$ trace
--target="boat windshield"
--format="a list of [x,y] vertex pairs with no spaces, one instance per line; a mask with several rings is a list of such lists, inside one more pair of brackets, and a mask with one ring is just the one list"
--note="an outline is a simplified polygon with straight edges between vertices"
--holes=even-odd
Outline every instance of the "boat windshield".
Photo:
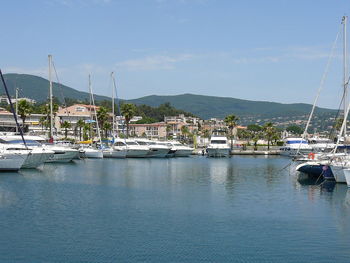
[[226,144],[227,143],[226,140],[211,140],[211,143],[214,144]]
[[126,142],[127,145],[139,145],[135,142],[133,142],[129,141],[131,142]]
[[182,144],[178,143],[174,143],[174,146],[184,146]]
[[[137,144],[142,145],[148,145],[146,142],[142,141],[137,141]],[[128,144],[129,144],[129,143],[128,142]]]

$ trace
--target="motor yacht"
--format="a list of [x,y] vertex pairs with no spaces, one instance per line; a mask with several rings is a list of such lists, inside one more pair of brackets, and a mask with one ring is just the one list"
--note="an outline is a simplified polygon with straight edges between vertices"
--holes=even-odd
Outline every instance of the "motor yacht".
[[307,140],[300,138],[286,138],[284,141],[284,146],[280,148],[280,154],[284,156],[293,157],[294,157],[298,154],[302,155],[306,155],[312,152],[313,150],[313,148],[309,145]]
[[150,149],[148,146],[144,145],[139,145],[135,140],[131,139],[125,139],[124,142],[126,145],[127,152],[126,153],[126,157],[129,158],[143,158],[147,157],[150,150]]
[[208,145],[206,150],[207,152],[208,157],[229,157],[230,155],[230,147],[228,143],[227,137],[217,133],[211,136],[209,145]]
[[190,147],[180,143],[181,142],[175,141],[169,141],[170,145],[172,146],[171,149],[173,152],[174,150],[174,157],[187,157],[191,155],[194,149]]
[[136,139],[136,142],[140,145],[146,146],[149,147],[149,151],[147,157],[156,158],[162,158],[166,157],[169,152],[172,146],[164,144],[158,144],[154,141],[145,139]]

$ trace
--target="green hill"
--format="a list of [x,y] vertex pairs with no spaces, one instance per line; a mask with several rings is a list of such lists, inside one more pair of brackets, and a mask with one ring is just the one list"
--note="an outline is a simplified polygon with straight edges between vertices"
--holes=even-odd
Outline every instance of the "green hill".
[[[165,96],[159,96],[153,95],[131,100],[129,102],[139,105],[143,104],[155,107],[168,102],[176,108],[191,113],[204,119],[208,119],[214,117],[223,118],[227,115],[232,113],[242,117],[254,117],[254,119],[263,118],[294,117],[309,114],[312,105],[302,103],[286,104],[262,101],[254,101],[223,97],[208,96],[189,94],[181,94],[183,95]],[[11,95],[14,96],[16,87],[20,88],[20,96],[34,99],[39,102],[47,101],[48,96],[48,89],[49,85],[48,80],[41,77],[24,74],[4,74]],[[86,92],[82,92],[66,86],[54,83],[53,88],[53,93],[61,102],[63,97],[78,100],[83,101],[88,99],[90,95]],[[317,108],[316,114],[323,113],[331,113],[335,111],[323,108]],[[96,101],[103,100],[111,100],[106,96],[95,95]],[[4,94],[3,88],[0,93]]]
[[[241,116],[252,116],[264,118],[286,117],[293,116],[299,116],[307,114],[311,111],[312,105],[300,103],[286,104],[272,102],[243,100],[234,98],[220,97],[198,95],[190,94],[181,94],[183,95],[167,96],[158,96],[154,95],[143,97],[138,99],[130,100],[130,102],[137,104],[144,104],[152,106],[158,106],[163,103],[168,102],[176,108],[190,112],[205,119],[212,118],[212,117],[223,118],[227,115],[232,113]],[[333,110],[322,108],[317,108],[315,112],[320,113],[332,112]]]
[[[10,95],[14,97],[15,95],[15,88],[17,87],[19,90],[20,97],[25,97],[33,99],[39,102],[45,101],[48,99],[49,85],[48,80],[41,77],[31,75],[23,74],[14,74],[4,74],[4,78],[8,87]],[[53,96],[57,97],[62,103],[63,97],[68,98],[84,101],[85,99],[89,100],[89,92],[82,92],[58,83],[53,82]],[[95,99],[98,100],[111,99],[105,96],[95,95]],[[5,94],[2,83],[0,85],[1,89],[0,94]]]

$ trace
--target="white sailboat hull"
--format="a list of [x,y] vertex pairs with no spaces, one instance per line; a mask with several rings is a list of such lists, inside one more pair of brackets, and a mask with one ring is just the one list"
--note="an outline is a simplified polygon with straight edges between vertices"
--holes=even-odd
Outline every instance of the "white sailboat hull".
[[94,149],[90,148],[86,148],[82,150],[84,150],[84,157],[87,158],[95,158],[99,159],[103,158],[103,154],[102,150]]
[[17,171],[21,168],[27,157],[28,153],[6,153],[4,152],[0,154],[0,171]]
[[24,163],[21,168],[30,169],[36,168],[43,164],[48,160],[52,158],[53,158],[54,152],[52,151],[44,151],[40,152],[36,151],[33,151],[29,153]]
[[348,187],[350,187],[350,169],[348,168],[343,170],[346,181]]

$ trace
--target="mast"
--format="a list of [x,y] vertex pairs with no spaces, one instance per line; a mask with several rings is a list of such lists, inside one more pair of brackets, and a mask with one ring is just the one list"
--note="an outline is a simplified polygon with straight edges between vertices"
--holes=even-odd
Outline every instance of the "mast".
[[113,114],[112,119],[113,117],[112,122],[112,135],[114,139],[115,131],[115,110],[114,106],[115,94],[115,85],[114,76],[114,72],[111,72],[111,77],[113,82],[112,95],[112,116]]
[[52,64],[52,55],[48,55],[49,65],[49,94],[50,112],[50,131],[49,136],[51,140],[53,137],[53,100],[53,88],[51,75],[52,73],[52,68],[51,70]]
[[[15,93],[16,102],[15,109],[15,113],[18,119],[18,89],[16,86]],[[16,133],[18,133],[18,127],[16,124]]]
[[91,78],[89,73],[89,90],[91,95],[91,99],[92,105],[94,109],[94,113],[96,121],[96,125],[98,137],[99,137],[100,144],[102,147],[102,141],[100,133],[99,125],[97,115],[94,99],[91,83]]
[[[343,71],[344,69],[343,76],[344,96],[344,119],[345,117],[345,113],[347,112],[348,102],[347,80],[348,76],[347,71],[347,16],[343,16],[342,20],[343,28]],[[344,130],[344,139],[346,140],[347,127],[346,126],[348,125],[345,125]]]

